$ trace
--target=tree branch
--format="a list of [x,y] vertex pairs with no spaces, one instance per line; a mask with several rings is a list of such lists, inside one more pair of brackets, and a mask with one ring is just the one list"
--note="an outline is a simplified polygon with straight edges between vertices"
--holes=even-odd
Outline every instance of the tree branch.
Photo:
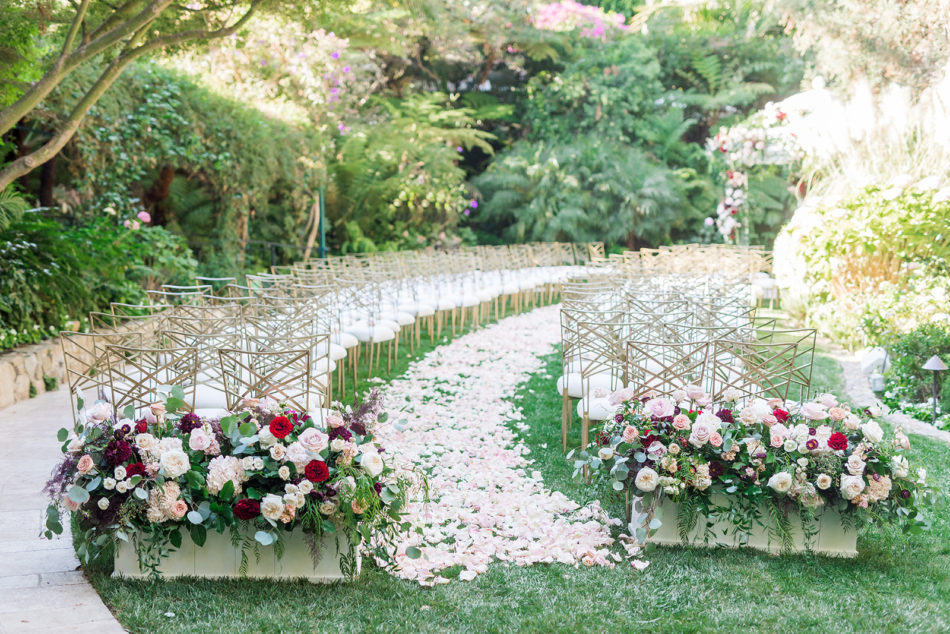
[[85,15],[89,4],[89,0],[82,0],[81,4],[76,10],[76,14],[67,34],[60,57],[61,58],[65,57],[69,53],[78,32],[82,26],[85,19]]
[[[233,25],[214,30],[192,30],[172,35],[162,36],[140,45],[136,43],[146,33],[151,20],[139,26],[132,35],[127,45],[122,52],[103,72],[95,83],[75,106],[63,124],[46,144],[27,155],[19,158],[0,170],[0,192],[16,179],[49,160],[59,152],[77,131],[82,120],[89,110],[121,74],[130,63],[149,52],[195,39],[214,39],[228,36],[240,29],[253,16],[263,0],[252,0],[250,7]],[[0,116],[5,115],[6,111],[0,112]]]
[[0,136],[8,131],[24,116],[34,108],[70,73],[77,67],[153,21],[171,4],[172,0],[150,0],[149,4],[131,19],[102,34],[76,49],[65,57],[58,58],[44,76],[14,103],[0,111]]

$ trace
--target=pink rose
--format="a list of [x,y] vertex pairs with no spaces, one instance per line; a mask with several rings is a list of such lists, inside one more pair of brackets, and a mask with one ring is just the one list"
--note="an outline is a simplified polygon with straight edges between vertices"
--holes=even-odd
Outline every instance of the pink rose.
[[673,425],[674,429],[679,430],[686,430],[690,429],[691,423],[689,417],[683,414],[679,414],[673,418]]
[[708,407],[712,402],[712,398],[707,395],[703,396],[695,400],[697,404],[701,407]]
[[762,417],[762,422],[766,427],[771,427],[778,422],[776,417],[772,414],[768,414]]
[[647,449],[647,452],[657,457],[661,457],[667,453],[667,448],[659,441],[653,441]]
[[63,503],[65,507],[68,511],[73,512],[78,511],[81,505],[75,502],[68,497],[68,495],[63,495]]
[[785,403],[783,399],[777,398],[770,398],[767,402],[768,406],[770,410],[774,410],[778,408],[785,409]]
[[178,500],[171,506],[171,513],[176,519],[180,519],[184,517],[188,512],[188,508],[187,503],[183,500]]
[[633,388],[627,387],[628,388],[623,388],[611,393],[609,401],[610,405],[617,405],[625,401],[636,399],[636,394]]
[[144,223],[151,223],[151,217],[149,213],[145,211],[141,211],[137,214],[137,218]]
[[777,448],[782,447],[784,443],[784,439],[782,435],[773,433],[770,439],[770,444],[773,448]]
[[298,434],[298,440],[309,452],[318,453],[325,449],[328,445],[329,439],[327,435],[315,428],[309,428]]
[[801,406],[800,412],[803,417],[810,420],[823,420],[828,417],[828,413],[821,404],[813,402],[808,402]]
[[336,413],[332,413],[327,416],[326,421],[328,428],[336,428],[340,427],[344,425],[344,421],[342,417]]
[[817,401],[827,408],[831,408],[837,406],[838,404],[837,398],[830,394],[823,394],[818,397]]
[[715,447],[721,447],[723,442],[722,436],[717,432],[713,432],[709,437],[709,444]]
[[91,456],[85,453],[79,460],[77,466],[77,471],[81,474],[85,475],[94,468],[94,462]]
[[191,431],[189,439],[189,448],[195,451],[204,451],[210,447],[212,439],[208,433],[202,428],[198,428]]
[[628,425],[624,429],[621,437],[623,442],[627,443],[631,443],[637,439],[639,434],[636,428]]
[[644,405],[643,410],[645,415],[661,418],[672,416],[675,409],[675,405],[671,400],[664,398],[654,398],[647,401]]
[[688,398],[692,400],[697,400],[705,396],[705,392],[702,387],[694,385],[688,385],[685,387],[685,391]]
[[829,409],[829,415],[833,421],[837,422],[842,420],[846,417],[848,412],[842,408],[838,407],[833,407]]

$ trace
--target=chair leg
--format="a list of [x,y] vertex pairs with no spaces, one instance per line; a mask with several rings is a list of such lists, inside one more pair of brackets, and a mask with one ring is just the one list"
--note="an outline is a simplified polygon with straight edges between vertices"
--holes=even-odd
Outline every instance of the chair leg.
[[562,395],[562,426],[561,430],[562,440],[562,449],[566,454],[567,448],[567,430],[569,411],[569,399],[567,394],[567,390],[563,390]]

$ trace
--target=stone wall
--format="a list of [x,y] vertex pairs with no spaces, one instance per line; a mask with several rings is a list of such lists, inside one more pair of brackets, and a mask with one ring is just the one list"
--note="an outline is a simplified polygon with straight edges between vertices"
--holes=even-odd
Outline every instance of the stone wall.
[[61,345],[58,337],[45,342],[33,345],[21,346],[0,355],[0,410],[30,397],[31,384],[37,395],[46,391],[46,378],[53,378],[59,388],[65,383],[65,367]]

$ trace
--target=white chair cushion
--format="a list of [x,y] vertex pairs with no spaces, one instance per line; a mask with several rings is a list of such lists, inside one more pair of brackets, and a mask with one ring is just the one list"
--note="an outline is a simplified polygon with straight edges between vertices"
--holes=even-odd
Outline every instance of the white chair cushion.
[[[591,390],[602,389],[611,392],[618,387],[620,382],[619,378],[614,378],[608,373],[591,376],[587,381],[583,381],[580,373],[569,373],[567,382],[568,390],[568,396],[571,398],[583,398],[585,386]],[[563,375],[557,379],[557,389],[558,393],[563,395],[564,385],[564,378]]]

